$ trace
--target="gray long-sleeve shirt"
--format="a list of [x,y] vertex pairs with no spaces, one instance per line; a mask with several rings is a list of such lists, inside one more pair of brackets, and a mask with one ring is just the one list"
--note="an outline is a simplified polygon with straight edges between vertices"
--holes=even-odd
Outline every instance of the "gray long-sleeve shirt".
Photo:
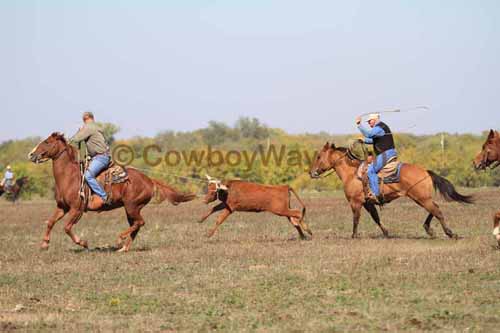
[[109,147],[106,142],[104,136],[99,127],[95,122],[91,122],[84,125],[70,140],[71,143],[78,144],[83,141],[86,143],[87,149],[90,156],[93,157],[99,154],[103,154],[109,152]]

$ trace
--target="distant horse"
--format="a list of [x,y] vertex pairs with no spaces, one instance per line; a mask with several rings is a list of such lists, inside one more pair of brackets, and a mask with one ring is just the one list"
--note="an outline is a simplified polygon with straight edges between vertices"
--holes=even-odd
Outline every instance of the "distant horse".
[[[473,162],[473,164],[476,170],[484,170],[488,168],[494,169],[500,165],[500,135],[498,132],[491,129],[487,138],[485,142],[482,147],[482,149],[476,156]],[[494,214],[494,228],[493,233],[497,240],[499,247],[500,245],[500,210]]]
[[[434,232],[430,225],[434,216],[438,219],[445,234],[451,238],[458,238],[446,224],[444,217],[439,207],[433,200],[433,188],[438,190],[447,201],[454,201],[464,203],[473,203],[473,197],[459,194],[448,180],[430,171],[415,165],[404,163],[401,167],[399,183],[381,185],[381,191],[384,195],[385,202],[390,202],[403,196],[407,196],[429,212],[423,226],[429,236],[434,237]],[[358,227],[362,206],[366,209],[387,238],[388,232],[381,222],[375,205],[366,201],[362,182],[357,176],[357,171],[361,161],[353,157],[346,148],[336,146],[327,142],[319,153],[312,165],[310,171],[311,178],[318,178],[325,172],[329,170],[335,171],[343,184],[345,195],[350,204],[353,215],[353,239],[358,237]]]
[[[79,163],[76,157],[78,153],[76,149],[68,143],[62,134],[54,133],[38,144],[28,156],[33,163],[42,163],[52,159],[53,172],[55,180],[55,197],[57,206],[54,212],[47,222],[47,227],[41,247],[46,250],[49,246],[50,233],[55,223],[66,215],[70,215],[65,225],[65,231],[76,244],[88,249],[88,242],[81,239],[72,231],[72,227],[77,223],[85,211],[84,202],[79,193],[80,187],[82,181]],[[127,168],[129,178],[126,182],[112,185],[111,193],[112,203],[100,211],[124,207],[130,227],[119,235],[118,244],[120,251],[129,251],[132,243],[141,228],[145,223],[140,211],[155,197],[160,203],[166,199],[174,205],[193,200],[196,195],[189,193],[180,193],[173,188],[157,180],[153,180],[134,168]],[[104,172],[97,178],[102,181],[104,177]]]
[[29,177],[25,176],[16,180],[15,184],[11,186],[12,187],[8,190],[7,191],[4,187],[0,187],[0,195],[1,197],[4,193],[6,194],[6,198],[14,203],[18,200],[19,196],[20,193],[24,185],[25,186],[28,182],[28,178]]

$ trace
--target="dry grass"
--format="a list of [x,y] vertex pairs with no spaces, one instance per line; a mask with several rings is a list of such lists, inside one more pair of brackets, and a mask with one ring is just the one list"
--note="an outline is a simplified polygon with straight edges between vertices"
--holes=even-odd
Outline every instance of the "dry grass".
[[131,253],[123,254],[106,251],[105,246],[114,244],[117,234],[127,226],[123,211],[87,215],[76,228],[77,233],[87,239],[95,250],[88,252],[78,249],[63,232],[61,222],[54,230],[49,252],[38,251],[44,227],[43,221],[49,216],[52,204],[40,202],[22,202],[15,206],[2,201],[0,205],[2,232],[0,236],[0,330],[73,331],[325,331],[393,330],[493,331],[499,328],[500,252],[495,248],[491,233],[491,216],[500,206],[500,190],[485,190],[479,193],[479,203],[474,206],[441,203],[450,227],[463,238],[457,241],[446,239],[437,222],[432,222],[438,238],[430,240],[421,227],[427,213],[406,199],[393,203],[382,210],[382,217],[393,237],[384,240],[375,224],[364,213],[360,226],[362,239],[351,240],[351,214],[344,199],[337,195],[306,198],[308,221],[315,235],[311,241],[300,241],[286,219],[266,214],[237,214],[230,217],[213,239],[207,240],[203,235],[214,222],[213,218],[201,226],[194,221],[208,208],[199,201],[176,207],[153,205],[145,210],[146,227],[141,231]]

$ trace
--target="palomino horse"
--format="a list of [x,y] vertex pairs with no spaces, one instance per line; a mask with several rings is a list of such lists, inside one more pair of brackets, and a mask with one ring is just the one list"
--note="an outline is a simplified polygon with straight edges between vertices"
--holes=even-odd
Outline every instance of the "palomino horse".
[[[500,165],[500,135],[498,132],[491,129],[487,138],[485,142],[482,147],[482,150],[478,153],[473,162],[474,166],[476,170],[484,170],[488,168],[493,169]],[[499,246],[500,246],[500,210],[494,214],[494,228],[493,233],[495,236]]]
[[4,187],[0,187],[0,196],[1,196],[5,193],[9,194],[10,195],[6,198],[14,203],[15,203],[19,197],[19,195],[24,185],[25,186],[28,182],[28,178],[29,177],[25,176],[16,180],[15,184],[11,186],[11,188],[7,191]]
[[[434,216],[438,219],[446,235],[451,238],[458,238],[446,224],[444,217],[439,207],[433,200],[433,188],[437,189],[447,201],[455,201],[463,203],[472,203],[472,197],[459,194],[448,180],[430,171],[417,166],[405,163],[401,167],[399,183],[381,185],[381,189],[387,203],[406,195],[429,212],[423,226],[429,236],[434,237],[434,233],[430,225]],[[345,195],[350,204],[353,214],[353,238],[359,237],[357,232],[362,206],[366,209],[387,238],[388,232],[381,222],[375,205],[366,201],[362,182],[356,175],[361,162],[348,153],[348,149],[336,146],[327,142],[319,153],[312,165],[310,171],[311,178],[318,178],[325,172],[332,169],[336,172],[343,184]]]
[[[50,233],[55,223],[68,214],[68,219],[65,225],[65,231],[75,243],[88,249],[88,242],[79,238],[71,229],[79,220],[84,212],[84,204],[79,192],[81,181],[80,167],[76,157],[78,153],[76,149],[67,142],[62,134],[54,133],[38,144],[29,155],[29,159],[35,163],[41,163],[49,160],[53,160],[53,173],[55,180],[55,197],[57,206],[54,212],[47,222],[47,227],[41,247],[46,250],[49,246]],[[141,213],[142,208],[150,202],[153,197],[158,198],[159,203],[166,199],[175,205],[182,202],[190,201],[195,198],[195,194],[184,194],[159,181],[151,179],[134,168],[127,168],[129,178],[127,182],[112,185],[112,196],[113,200],[110,206],[105,208],[106,211],[124,206],[130,227],[119,235],[118,244],[120,251],[128,251],[139,230],[145,223]],[[105,176],[101,174],[100,179]]]

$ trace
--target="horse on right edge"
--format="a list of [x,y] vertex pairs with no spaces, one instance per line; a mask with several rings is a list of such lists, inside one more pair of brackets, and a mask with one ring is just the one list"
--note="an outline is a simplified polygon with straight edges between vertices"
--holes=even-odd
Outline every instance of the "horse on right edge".
[[[494,169],[500,165],[500,133],[491,129],[487,138],[485,142],[482,147],[482,150],[478,153],[473,161],[473,164],[476,170],[486,170],[487,168]],[[493,233],[498,243],[499,248],[500,246],[500,211],[498,211],[494,214],[493,221],[494,219],[493,228]]]

